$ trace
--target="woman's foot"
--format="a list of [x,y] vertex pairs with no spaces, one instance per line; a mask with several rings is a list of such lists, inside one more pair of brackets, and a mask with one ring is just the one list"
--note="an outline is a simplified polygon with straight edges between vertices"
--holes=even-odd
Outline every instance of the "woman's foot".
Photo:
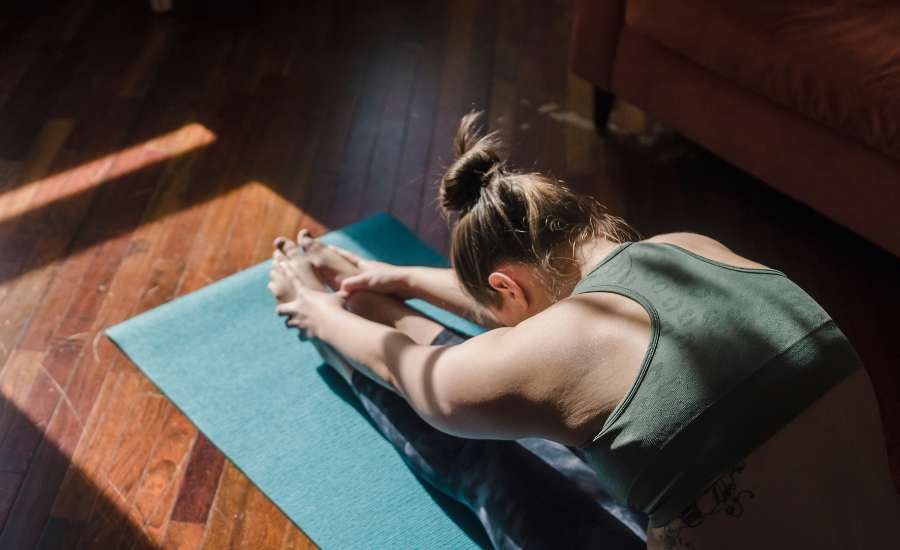
[[317,279],[333,289],[339,288],[342,280],[347,277],[358,274],[361,270],[357,264],[359,259],[349,253],[328,245],[323,244],[317,239],[310,236],[308,230],[304,229],[297,234],[297,243],[283,237],[279,237],[275,240],[276,254],[281,253],[284,257],[281,261],[291,264],[301,259],[312,266],[318,276]]
[[[335,280],[340,268],[347,268],[339,262],[334,261],[332,252],[302,231],[297,237],[313,254],[305,253],[297,243],[282,237],[276,239],[268,288],[283,307],[291,307],[291,303],[303,298],[304,293],[310,290],[322,292],[328,289],[320,278],[313,263],[315,257],[320,265],[326,266],[325,271],[332,271],[332,283],[339,286]],[[312,343],[317,349],[327,364],[333,368],[348,384],[352,384],[354,368],[332,347],[321,340],[313,339]],[[293,315],[289,315],[287,325],[299,327]],[[386,385],[388,389],[394,390]]]
[[327,290],[325,284],[320,280],[310,259],[301,254],[297,245],[291,241],[285,239],[273,254],[273,259],[268,287],[279,303],[291,302],[296,299],[299,290],[303,287],[319,291]]

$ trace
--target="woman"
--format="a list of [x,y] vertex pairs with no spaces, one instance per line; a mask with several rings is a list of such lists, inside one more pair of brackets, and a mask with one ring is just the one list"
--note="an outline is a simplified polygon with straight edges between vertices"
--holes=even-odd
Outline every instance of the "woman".
[[[634,242],[625,223],[544,175],[511,171],[499,157],[497,135],[478,136],[475,113],[462,119],[455,143],[457,158],[441,180],[440,199],[444,212],[458,217],[451,236],[452,270],[400,267],[365,261],[319,244],[301,232],[298,244],[279,238],[270,286],[290,324],[326,343],[398,394],[424,422],[418,429],[465,441],[540,438],[565,446],[590,466],[600,487],[620,503],[649,516],[648,548],[757,548],[762,547],[889,548],[889,532],[900,517],[897,495],[889,475],[879,415],[870,382],[855,352],[827,314],[782,273],[737,255],[715,240],[696,234],[672,233]],[[464,342],[391,297],[419,297],[495,328]],[[585,535],[554,546],[599,544],[602,539]],[[495,545],[531,543],[523,537],[505,541],[491,535]],[[465,490],[442,487],[465,502]],[[454,468],[430,475],[436,484]],[[580,519],[587,524],[602,521],[591,515]],[[340,292],[325,292],[320,279]],[[551,545],[545,538],[532,546]]]

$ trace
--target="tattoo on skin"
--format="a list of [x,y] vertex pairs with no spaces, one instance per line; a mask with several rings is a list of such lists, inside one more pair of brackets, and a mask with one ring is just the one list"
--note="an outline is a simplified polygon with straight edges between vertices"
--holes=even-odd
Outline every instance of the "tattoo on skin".
[[703,524],[707,517],[724,514],[731,517],[737,518],[742,516],[744,512],[744,505],[741,499],[752,499],[756,496],[752,491],[738,488],[736,476],[745,469],[746,464],[742,462],[732,467],[731,471],[716,479],[697,500],[682,512],[679,517],[680,521],[676,526],[674,521],[662,529],[661,538],[665,550],[695,550],[694,545],[682,538],[682,532],[686,529],[695,528]]

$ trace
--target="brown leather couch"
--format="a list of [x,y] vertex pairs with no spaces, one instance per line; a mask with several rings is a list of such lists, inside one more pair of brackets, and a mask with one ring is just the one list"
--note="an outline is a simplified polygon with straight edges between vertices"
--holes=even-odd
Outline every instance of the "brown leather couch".
[[[660,121],[780,190],[900,256],[900,0],[576,0],[571,57],[572,71],[609,94],[620,96],[646,110]],[[596,107],[601,120],[611,96],[600,93]]]

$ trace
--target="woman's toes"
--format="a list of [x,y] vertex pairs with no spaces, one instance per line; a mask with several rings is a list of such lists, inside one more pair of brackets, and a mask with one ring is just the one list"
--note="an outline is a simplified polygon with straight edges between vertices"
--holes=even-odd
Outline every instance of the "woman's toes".
[[302,251],[308,254],[314,254],[319,251],[322,247],[318,240],[312,237],[308,229],[301,229],[297,236],[297,242]]
[[268,288],[278,301],[288,301],[293,299],[295,294],[293,285],[281,267],[274,263],[272,269],[270,270]]
[[284,263],[289,261],[289,257],[280,249],[276,249],[273,253],[273,259],[276,264]]
[[277,237],[274,242],[276,251],[280,251],[288,257],[294,257],[300,254],[301,250],[295,242],[285,237]]

